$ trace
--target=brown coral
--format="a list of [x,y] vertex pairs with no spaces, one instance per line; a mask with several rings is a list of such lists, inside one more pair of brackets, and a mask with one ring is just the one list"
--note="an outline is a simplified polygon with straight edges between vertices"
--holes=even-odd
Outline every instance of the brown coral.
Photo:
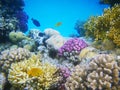
[[114,56],[112,55],[102,54],[97,56],[89,62],[89,65],[88,62],[86,64],[84,68],[82,65],[80,65],[75,67],[75,72],[74,70],[69,78],[68,78],[66,83],[65,84],[67,90],[85,90],[89,89],[96,90],[120,90],[118,89],[119,87],[119,68]]
[[7,74],[9,67],[10,69],[10,65],[13,63],[18,62],[22,60],[24,60],[30,57],[30,52],[28,50],[21,48],[12,48],[14,49],[6,50],[2,51],[0,57],[0,65],[3,72],[4,70]]
[[95,58],[90,62],[89,67],[89,72],[90,72],[87,76],[87,87],[89,87],[93,89],[94,90],[98,89],[97,90],[105,89],[110,90],[111,88],[112,87],[117,86],[119,81],[119,71],[117,63],[115,60],[115,58],[111,55],[107,55],[103,54],[101,55],[100,55]]
[[67,79],[67,83],[66,81],[65,86],[66,90],[84,90],[86,88],[85,85],[85,80],[87,73],[84,67],[85,66],[79,66],[79,65],[75,67],[74,70],[73,72],[72,70],[72,73],[70,77],[68,78]]

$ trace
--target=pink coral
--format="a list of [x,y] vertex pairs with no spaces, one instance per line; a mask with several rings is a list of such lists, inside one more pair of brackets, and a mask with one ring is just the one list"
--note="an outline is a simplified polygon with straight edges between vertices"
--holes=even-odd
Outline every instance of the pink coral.
[[73,56],[78,55],[83,48],[87,47],[87,44],[85,43],[86,42],[81,39],[77,38],[72,38],[74,39],[70,39],[66,42],[65,43],[58,51],[59,56],[62,56],[68,59],[73,59],[75,58],[70,56]]

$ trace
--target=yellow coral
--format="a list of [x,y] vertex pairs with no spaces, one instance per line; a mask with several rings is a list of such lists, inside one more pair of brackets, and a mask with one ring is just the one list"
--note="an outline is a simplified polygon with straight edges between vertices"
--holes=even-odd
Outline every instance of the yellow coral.
[[83,49],[82,49],[78,57],[80,59],[90,59],[95,56],[97,55],[96,49],[92,47],[87,47]]
[[104,9],[104,11],[103,15],[97,17],[91,18],[85,23],[84,27],[86,31],[86,36],[88,36],[93,37],[96,41],[98,40],[102,40],[102,41],[107,38],[107,39],[111,39],[115,45],[116,44],[118,46],[120,46],[120,39],[119,41],[120,35],[120,4],[116,5],[115,5],[111,8]]
[[120,46],[120,29],[119,28],[117,29],[116,30],[113,26],[108,33],[109,34],[107,34],[110,39],[114,41],[112,42],[115,43],[119,48]]
[[13,63],[11,66],[10,70],[9,71],[8,79],[11,84],[16,87],[20,87],[21,89],[22,90],[23,90],[24,87],[28,85],[34,90],[42,90],[47,89],[53,84],[57,82],[58,78],[53,76],[55,75],[54,74],[57,70],[57,68],[53,65],[52,65],[49,63],[41,63],[39,59],[41,59],[38,56],[34,55],[28,60],[25,60],[17,63]]

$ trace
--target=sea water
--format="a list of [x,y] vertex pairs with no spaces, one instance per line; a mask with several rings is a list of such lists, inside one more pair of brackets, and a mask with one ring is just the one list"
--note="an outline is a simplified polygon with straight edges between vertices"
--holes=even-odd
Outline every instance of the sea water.
[[[103,9],[108,7],[108,5],[103,5],[99,4],[99,0],[25,0],[25,7],[24,9],[29,16],[28,24],[29,30],[32,29],[40,29],[38,30],[43,31],[47,28],[52,28],[59,31],[63,36],[69,36],[69,35],[77,33],[75,29],[74,28],[75,24],[77,20],[84,21],[85,21],[91,16],[97,16],[102,14],[103,13]],[[31,18],[37,19],[40,22],[41,26],[39,27],[37,27],[32,23]],[[55,26],[57,22],[61,22],[61,25],[57,27]]]

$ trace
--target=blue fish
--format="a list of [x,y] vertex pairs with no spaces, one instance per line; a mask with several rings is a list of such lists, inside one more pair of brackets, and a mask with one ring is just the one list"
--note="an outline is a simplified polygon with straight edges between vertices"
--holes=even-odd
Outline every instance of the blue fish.
[[40,24],[38,20],[31,18],[33,19],[31,19],[33,23],[35,26],[40,27]]

